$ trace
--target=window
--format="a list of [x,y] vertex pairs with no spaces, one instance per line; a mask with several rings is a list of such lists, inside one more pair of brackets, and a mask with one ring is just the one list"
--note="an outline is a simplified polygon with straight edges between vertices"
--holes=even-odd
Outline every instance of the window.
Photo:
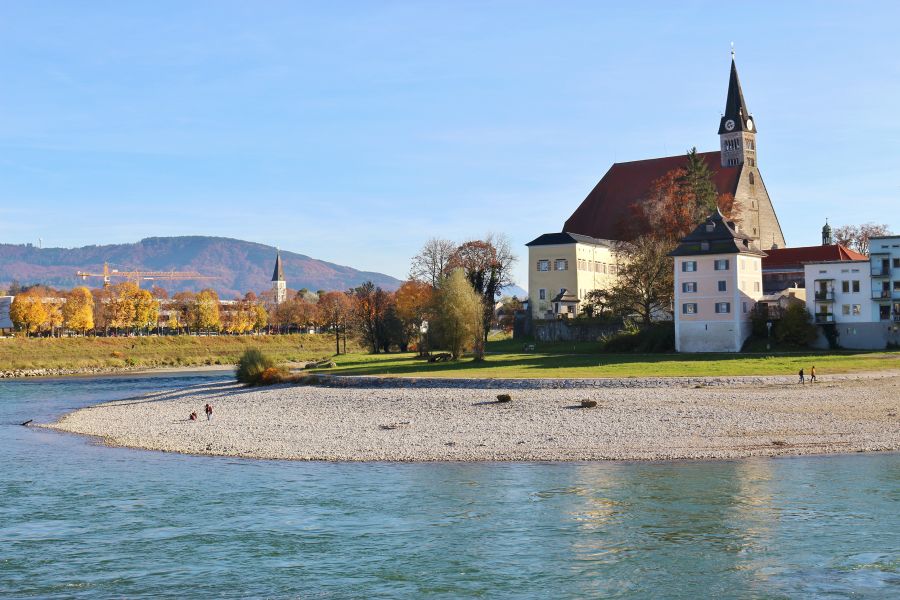
[[559,271],[564,271],[568,269],[568,259],[556,259],[554,265],[554,270]]
[[859,316],[861,313],[861,305],[859,304],[853,304],[852,307],[852,314],[855,316]]
[[683,306],[683,314],[690,315],[697,314],[698,310],[698,303],[684,303]]
[[857,293],[861,292],[860,291],[860,282],[859,280],[855,280],[853,281],[852,282],[852,292]]
[[850,289],[850,282],[846,280],[842,281],[842,292],[845,293],[849,293]]
[[749,175],[749,183],[752,185],[756,184],[755,183],[754,173],[753,175],[752,171]]
[[682,293],[697,293],[697,282],[682,282]]
[[745,300],[743,303],[742,301],[742,310],[745,315],[748,311],[748,304]]
[[893,268],[900,269],[900,258],[893,258],[892,264],[893,262]]
[[846,304],[845,304],[841,306],[842,314],[846,316],[850,315],[850,305]]
[[541,288],[543,289],[539,289],[539,299],[542,300],[546,300],[546,289]]
[[703,241],[700,243],[700,247],[701,251],[707,251],[710,249],[710,245],[708,241]]
[[900,291],[900,281],[894,281],[893,284],[893,290],[896,292]]
[[696,272],[697,268],[697,261],[682,261],[682,272]]
[[707,223],[705,227],[706,232],[713,232],[715,229],[715,224],[713,223]]
[[719,259],[715,261],[714,267],[716,271],[720,271],[725,270],[729,270],[729,266],[730,262],[728,259]]
[[715,304],[715,312],[719,314],[725,314],[730,313],[730,303],[726,302],[720,302]]
[[543,260],[537,260],[537,271],[542,272],[550,271],[550,261],[545,259]]
[[718,291],[723,292],[727,291],[727,282],[723,280],[719,280],[721,281],[718,281]]
[[760,282],[756,281],[754,283],[754,291],[756,292],[760,292],[760,288],[761,286]]
[[617,274],[617,265],[611,264],[610,263],[608,273],[613,275]]

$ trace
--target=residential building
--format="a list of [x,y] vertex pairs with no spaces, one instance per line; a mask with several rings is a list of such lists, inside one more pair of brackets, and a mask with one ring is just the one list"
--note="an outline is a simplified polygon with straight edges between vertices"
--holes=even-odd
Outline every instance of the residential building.
[[828,245],[788,248],[782,248],[766,250],[766,256],[762,261],[762,271],[763,289],[765,294],[776,294],[788,288],[805,288],[806,284],[804,267],[805,263],[819,262],[867,260],[866,256],[839,244],[828,244]]
[[[780,225],[757,164],[757,124],[749,110],[743,95],[733,54],[725,111],[721,117],[718,131],[720,142],[720,151],[700,153],[713,175],[713,180],[720,198],[732,195],[736,209],[735,220],[743,233],[751,238],[762,248],[783,248],[786,244]],[[652,184],[670,171],[687,166],[687,158],[682,155],[614,164],[565,223],[563,231],[605,239],[622,239],[621,228],[631,220],[634,206],[647,201]]]
[[739,352],[751,332],[751,312],[762,296],[762,274],[761,261],[765,254],[759,250],[751,237],[740,232],[734,222],[728,222],[718,209],[680,242],[670,256],[674,257],[675,300],[674,305],[676,350],[680,352]]
[[10,318],[10,308],[15,296],[0,296],[0,334],[12,332],[13,328],[13,324]]
[[871,275],[871,291],[874,304],[873,311],[877,313],[880,322],[892,322],[895,326],[900,324],[900,235],[872,237],[869,241],[869,251]]
[[[543,234],[527,244],[529,257],[529,305],[533,319],[555,318],[561,314],[567,317],[575,316],[580,312],[582,303],[590,291],[609,288],[615,280],[618,267],[613,242],[582,235],[564,232]],[[557,300],[561,293],[566,299]]]
[[825,328],[829,326],[837,337],[839,346],[852,349],[875,348],[884,348],[885,338],[871,294],[871,270],[869,258],[864,260],[816,262],[805,264],[805,276],[807,283],[807,310],[813,315],[814,323],[820,326],[820,336],[815,345],[821,348],[828,348],[828,342]]

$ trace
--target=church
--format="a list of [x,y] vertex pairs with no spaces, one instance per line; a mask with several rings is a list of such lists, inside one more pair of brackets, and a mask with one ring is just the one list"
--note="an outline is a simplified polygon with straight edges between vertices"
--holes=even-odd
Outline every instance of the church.
[[[602,289],[611,284],[607,277],[615,270],[614,241],[622,238],[621,231],[633,214],[633,207],[647,201],[654,182],[673,170],[687,166],[687,156],[681,155],[613,164],[565,223],[561,233],[545,234],[529,243],[529,297],[533,319],[573,317],[587,293],[594,289]],[[785,248],[786,242],[773,205],[766,189],[757,161],[757,123],[746,104],[732,51],[730,73],[725,109],[719,121],[719,151],[699,153],[708,166],[719,197],[730,194],[734,199],[733,219],[741,233],[762,249]],[[564,315],[556,309],[564,304]]]
[[[734,58],[733,52],[725,111],[720,120],[718,132],[720,143],[719,151],[700,153],[713,175],[713,180],[720,197],[728,193],[734,197],[737,210],[733,216],[742,233],[757,241],[760,248],[784,248],[785,240],[772,203],[762,178],[757,161],[757,124],[745,101]],[[671,170],[687,166],[686,155],[673,156],[619,163],[614,164],[565,223],[562,231],[604,239],[619,239],[619,227],[631,216],[631,206],[645,201],[653,183]]]

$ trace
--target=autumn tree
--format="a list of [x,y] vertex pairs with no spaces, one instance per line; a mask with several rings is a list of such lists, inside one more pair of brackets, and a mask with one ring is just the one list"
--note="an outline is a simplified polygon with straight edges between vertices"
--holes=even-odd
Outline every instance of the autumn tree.
[[156,326],[159,315],[159,302],[149,291],[139,289],[135,291],[132,299],[134,306],[132,326],[139,331]]
[[483,315],[483,301],[481,295],[476,292],[465,273],[462,269],[455,269],[446,278],[438,292],[437,305],[437,324],[440,329],[440,335],[453,360],[457,360],[462,354],[468,344],[472,344],[476,359],[480,360],[484,358],[482,333]]
[[617,246],[617,253],[622,260],[618,268],[618,276],[613,286],[609,291],[608,302],[614,313],[624,318],[637,316],[644,327],[650,325],[654,317],[664,312],[670,312],[674,296],[674,277],[672,261],[668,254],[673,249],[669,239],[645,235],[629,242],[620,242]]
[[324,326],[332,330],[335,334],[336,350],[335,354],[340,354],[340,334],[345,330],[351,314],[352,304],[350,299],[347,294],[341,292],[333,291],[322,294],[318,303],[320,316]]
[[512,269],[516,261],[505,236],[489,235],[486,239],[466,242],[457,248],[449,260],[448,269],[461,269],[474,289],[482,297],[482,324],[483,338],[482,342],[486,342],[493,319],[494,304],[504,287],[512,284]]
[[352,290],[353,316],[354,329],[364,344],[368,346],[373,353],[379,353],[382,348],[385,335],[384,324],[385,315],[390,301],[390,294],[368,281]]
[[436,238],[431,238],[425,244],[417,255],[412,258],[410,273],[410,278],[430,285],[433,289],[439,287],[442,279],[446,274],[451,257],[457,249],[456,244],[448,240]]
[[[408,340],[413,339],[417,334],[422,324],[433,310],[433,304],[435,291],[430,284],[411,279],[402,284],[395,294],[396,313],[402,324],[404,337]],[[424,344],[418,349],[421,355],[424,351]]]
[[37,290],[28,290],[15,296],[10,307],[9,313],[10,319],[15,327],[19,330],[24,331],[26,335],[36,333],[42,330],[47,322],[48,316],[43,299]]
[[110,286],[110,298],[105,306],[109,326],[115,329],[116,331],[133,327],[135,322],[136,296],[139,291],[137,284],[131,281],[125,281],[120,283]]
[[835,242],[863,254],[868,254],[869,250],[869,241],[871,237],[891,235],[889,226],[885,224],[876,224],[871,222],[860,225],[846,225],[836,228],[833,235]]
[[94,304],[93,296],[88,288],[84,287],[76,287],[69,292],[66,298],[66,301],[62,308],[62,314],[65,327],[72,330],[81,331],[82,335],[94,327],[94,322],[93,318]]
[[498,317],[498,326],[504,331],[508,333],[512,333],[514,329],[516,313],[524,309],[524,304],[514,296],[512,297],[503,299]]
[[197,321],[197,298],[195,293],[188,291],[175,293],[170,304],[170,309],[174,311],[178,325],[178,328],[183,327],[191,328]]
[[212,330],[218,329],[221,323],[220,314],[220,304],[218,294],[212,288],[207,288],[198,293],[194,300],[194,316],[195,320],[193,326],[199,330],[205,330],[208,332]]
[[587,318],[602,318],[610,312],[611,303],[610,302],[611,295],[610,290],[604,289],[596,289],[588,292],[582,304],[582,310]]

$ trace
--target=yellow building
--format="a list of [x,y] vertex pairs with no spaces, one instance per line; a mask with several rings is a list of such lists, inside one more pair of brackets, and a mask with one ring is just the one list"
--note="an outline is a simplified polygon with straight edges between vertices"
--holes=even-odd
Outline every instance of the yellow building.
[[[572,318],[578,314],[588,293],[592,291],[611,287],[616,277],[618,267],[613,242],[578,234],[562,232],[544,234],[527,244],[529,251],[529,267],[528,290],[531,314],[534,319]],[[553,301],[562,295],[564,302]],[[577,303],[569,301],[570,297],[576,299]]]

